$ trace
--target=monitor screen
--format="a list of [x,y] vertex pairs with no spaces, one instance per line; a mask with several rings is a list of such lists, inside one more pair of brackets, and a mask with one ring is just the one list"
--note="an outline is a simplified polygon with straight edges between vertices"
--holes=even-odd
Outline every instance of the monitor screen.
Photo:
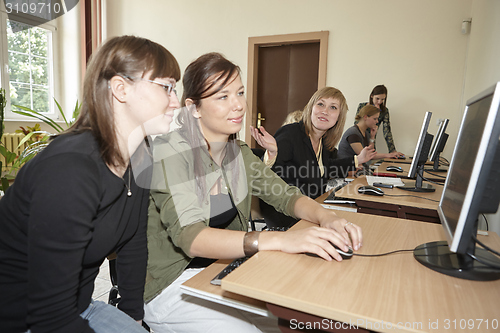
[[[500,125],[498,110],[500,99],[500,84],[496,84],[496,91],[494,87],[468,101],[462,121],[444,189],[438,208],[438,212],[443,226],[447,234],[451,252],[465,253],[469,244],[472,240],[471,235],[477,226],[477,219],[480,213],[484,213],[481,208],[485,196],[490,196],[494,193],[487,193],[487,184],[492,182],[490,173],[497,149],[499,139]],[[499,207],[497,201],[495,209]]]
[[[487,281],[500,279],[500,258],[494,254],[495,250],[487,248],[477,237],[478,216],[482,213],[492,213],[497,210],[500,202],[500,116],[499,112],[500,102],[500,82],[493,87],[466,102],[466,106],[442,195],[438,207],[438,213],[447,238],[446,241],[429,242],[417,246],[414,251],[414,256],[417,261],[433,270],[455,277],[472,280]],[[476,248],[476,243],[482,246]]]
[[[432,114],[431,112],[426,112],[424,118],[418,139],[412,161],[409,171],[408,176],[410,178],[416,178],[417,168],[422,159],[422,155],[425,141],[426,141],[426,135],[428,140],[428,134],[427,132],[430,121]],[[427,160],[428,151],[425,155],[425,160]]]
[[430,149],[429,158],[430,161],[435,161],[436,158],[439,158],[440,150],[444,149],[443,144],[442,142],[446,135],[446,130],[449,120],[450,119],[445,119],[441,121],[441,122],[432,145]]

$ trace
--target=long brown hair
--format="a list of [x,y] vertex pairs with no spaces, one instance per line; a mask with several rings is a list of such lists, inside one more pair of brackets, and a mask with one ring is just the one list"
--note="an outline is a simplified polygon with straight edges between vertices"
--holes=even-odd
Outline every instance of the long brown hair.
[[387,102],[387,88],[383,85],[379,85],[375,86],[370,94],[369,101],[369,103],[367,104],[374,105],[373,100],[373,96],[378,95],[384,94],[386,95],[386,99],[384,101],[381,105],[381,112],[386,112],[387,110],[386,104]]
[[[206,144],[210,148],[209,144],[203,136],[197,121],[193,116],[192,107],[187,108],[185,103],[187,99],[191,99],[195,107],[200,107],[204,99],[214,95],[235,79],[240,73],[240,67],[225,58],[222,54],[213,52],[201,56],[188,65],[184,73],[183,80],[183,94],[181,101],[182,110],[177,119],[177,123],[181,126],[180,129],[181,134],[186,138],[193,148],[194,160],[194,172],[197,185],[198,196],[201,200],[205,192],[205,184],[204,177],[206,173],[205,168],[200,157],[201,153],[209,153],[201,148]],[[237,133],[230,135],[227,144],[225,161],[233,161],[239,153],[239,145],[237,141]],[[232,183],[233,190],[237,187],[238,172],[236,167]]]
[[328,150],[332,151],[340,141],[346,120],[346,114],[348,109],[346,99],[340,90],[332,87],[324,87],[315,92],[304,109],[302,117],[305,126],[306,134],[309,135],[312,131],[312,123],[311,116],[314,105],[322,98],[332,98],[338,100],[340,107],[340,112],[336,124],[325,132],[323,136],[323,141]]
[[150,79],[170,77],[178,81],[180,77],[180,68],[174,56],[164,47],[147,39],[133,36],[119,36],[109,40],[92,56],[87,69],[84,81],[83,98],[82,108],[78,119],[68,132],[80,132],[88,130],[92,132],[98,143],[103,160],[109,165],[120,166],[127,165],[119,150],[112,103],[111,89],[109,89],[109,80],[116,75],[138,76],[143,77],[145,73],[152,71]]

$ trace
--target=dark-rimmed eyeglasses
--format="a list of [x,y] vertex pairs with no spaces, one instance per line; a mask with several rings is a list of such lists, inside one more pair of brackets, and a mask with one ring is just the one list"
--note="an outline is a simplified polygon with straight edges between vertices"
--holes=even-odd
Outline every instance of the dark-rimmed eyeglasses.
[[177,94],[176,89],[175,89],[173,84],[169,83],[164,83],[152,80],[136,77],[129,76],[129,75],[122,74],[120,75],[132,81],[136,80],[140,80],[152,83],[160,86],[163,87],[169,96],[173,91],[176,96],[177,96]]

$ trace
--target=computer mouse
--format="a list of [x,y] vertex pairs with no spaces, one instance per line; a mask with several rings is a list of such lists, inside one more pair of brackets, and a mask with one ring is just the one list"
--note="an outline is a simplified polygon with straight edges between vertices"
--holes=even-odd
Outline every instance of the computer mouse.
[[406,156],[404,155],[400,155],[402,156],[398,156],[397,159],[406,159]]
[[[341,256],[343,260],[350,259],[353,257],[353,252],[352,248],[349,247],[349,250],[346,252],[340,249],[334,244],[330,242],[330,243]],[[313,253],[304,253],[307,255],[313,257],[319,257],[317,254]]]
[[375,195],[379,196],[383,196],[384,194],[383,190],[382,190],[379,188],[373,186],[367,185],[366,186],[362,186],[358,188],[358,192],[362,194]]
[[399,172],[403,172],[403,169],[399,166],[398,166],[391,165],[386,168],[387,171]]

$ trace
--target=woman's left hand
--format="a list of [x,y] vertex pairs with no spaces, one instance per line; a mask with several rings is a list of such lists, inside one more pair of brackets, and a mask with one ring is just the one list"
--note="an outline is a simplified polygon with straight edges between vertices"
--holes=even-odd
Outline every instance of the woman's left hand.
[[278,151],[277,144],[275,138],[265,130],[266,129],[262,126],[258,129],[252,126],[250,126],[251,135],[255,139],[257,143],[265,149],[267,150],[270,159],[274,158],[277,155]]
[[326,212],[322,216],[319,222],[320,226],[325,228],[329,228],[335,230],[339,234],[345,238],[349,244],[354,250],[358,250],[362,245],[362,228],[350,222],[345,219],[338,216],[334,213],[326,209],[325,208]]
[[362,164],[369,161],[375,157],[377,153],[373,148],[373,147],[374,146],[370,145],[362,149],[362,150],[358,156],[358,160],[359,164]]

